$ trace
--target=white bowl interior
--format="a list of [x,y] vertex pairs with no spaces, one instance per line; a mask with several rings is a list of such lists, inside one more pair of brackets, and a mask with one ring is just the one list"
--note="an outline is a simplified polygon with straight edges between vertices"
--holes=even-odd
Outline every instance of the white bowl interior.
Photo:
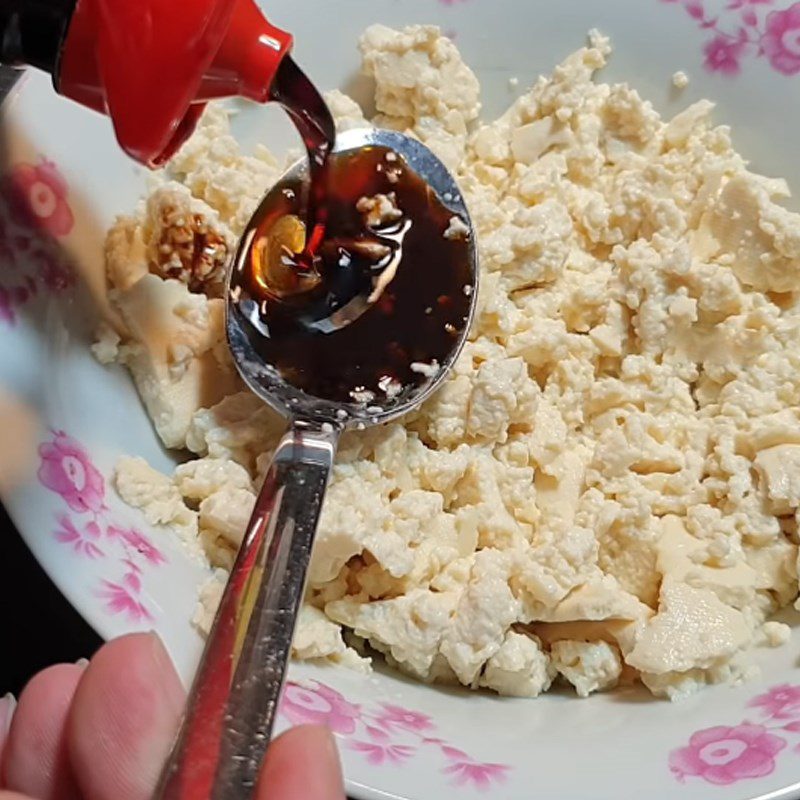
[[[22,306],[14,323],[0,321],[0,425],[5,432],[0,459],[0,493],[34,554],[79,611],[106,638],[134,629],[155,628],[163,637],[185,677],[190,675],[202,642],[189,624],[203,570],[114,496],[108,478],[120,454],[139,454],[158,468],[168,469],[174,457],[161,448],[126,372],[97,364],[88,349],[103,284],[102,245],[104,231],[116,214],[131,209],[145,190],[145,174],[117,151],[108,121],[54,97],[46,78],[31,74],[5,107],[5,165],[36,162],[42,154],[55,163],[67,182],[76,227],[59,243],[76,263],[83,285]],[[340,735],[349,787],[356,797],[426,799],[488,790],[492,797],[614,800],[691,798],[791,798],[800,790],[800,767],[794,750],[800,734],[780,729],[747,703],[772,685],[800,683],[797,660],[799,632],[791,646],[759,655],[764,678],[741,687],[709,689],[678,705],[657,701],[631,690],[579,700],[559,693],[536,700],[514,700],[422,686],[383,669],[368,677],[341,669],[294,664],[284,723],[325,718]],[[368,89],[358,75],[357,34],[372,21],[395,25],[432,21],[453,34],[466,59],[481,77],[486,118],[500,113],[525,86],[583,43],[588,28],[596,27],[611,35],[616,51],[602,79],[628,81],[667,115],[704,96],[718,101],[717,119],[733,126],[735,143],[758,171],[800,184],[795,131],[800,130],[800,78],[779,74],[758,54],[742,55],[740,74],[731,76],[704,70],[702,47],[712,34],[691,16],[689,0],[609,0],[601,5],[569,0],[550,4],[503,0],[340,0],[336,3],[273,1],[268,9],[271,20],[296,34],[296,56],[323,89],[341,87],[367,97]],[[39,444],[53,441],[59,429],[80,443],[103,478],[106,507],[95,516],[101,526],[140,530],[166,559],[131,552],[131,543],[103,534],[94,542],[103,554],[88,557],[54,535],[69,507],[37,479]],[[723,786],[697,779],[682,784],[669,769],[670,752],[687,745],[693,732],[721,725],[720,739],[738,740],[744,719],[764,726],[762,734],[784,740],[761,777],[739,777]],[[243,106],[234,124],[243,142],[264,141],[278,150],[295,143],[287,122],[277,110]],[[720,30],[736,24],[730,2],[709,0],[701,5]],[[670,79],[678,68],[690,74],[690,87],[678,93]],[[142,587],[126,593],[131,557]],[[383,735],[375,734],[377,718],[385,722]]]

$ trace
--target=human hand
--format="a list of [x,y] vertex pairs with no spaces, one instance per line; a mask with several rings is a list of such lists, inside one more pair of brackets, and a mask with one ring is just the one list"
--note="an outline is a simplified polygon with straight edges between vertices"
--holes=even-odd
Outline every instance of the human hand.
[[[15,711],[7,701],[0,701],[0,800],[149,800],[175,735],[186,695],[167,653],[156,634],[130,634],[105,644],[88,664],[58,665],[38,673],[23,690]],[[290,730],[272,742],[261,771],[255,800],[344,800],[341,773],[335,743],[325,728],[305,726]]]

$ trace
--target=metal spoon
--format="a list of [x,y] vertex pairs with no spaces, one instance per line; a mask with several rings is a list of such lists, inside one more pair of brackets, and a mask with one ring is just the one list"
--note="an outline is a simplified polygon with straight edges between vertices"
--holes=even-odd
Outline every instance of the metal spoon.
[[[230,274],[226,325],[229,344],[239,372],[251,390],[290,422],[279,444],[261,490],[219,608],[194,682],[180,733],[154,796],[163,800],[239,800],[252,792],[271,733],[287,664],[298,610],[302,601],[311,550],[339,436],[343,430],[384,423],[412,410],[437,390],[462,348],[474,314],[477,291],[472,292],[467,325],[438,372],[415,390],[383,401],[380,409],[347,403],[338,403],[308,395],[283,380],[276,369],[259,358],[248,335],[253,313],[239,291],[255,231],[253,222],[243,236]],[[419,141],[393,131],[368,129],[348,131],[338,136],[333,156],[371,145],[393,149],[428,184],[445,206],[469,226],[471,284],[477,289],[477,258],[470,218],[455,181],[438,158]],[[281,191],[282,181],[305,173],[307,161],[294,166],[271,192]]]

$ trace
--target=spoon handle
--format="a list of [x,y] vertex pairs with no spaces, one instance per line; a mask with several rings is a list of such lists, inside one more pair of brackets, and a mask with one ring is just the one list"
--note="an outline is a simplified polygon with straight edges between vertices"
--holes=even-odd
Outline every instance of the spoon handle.
[[180,733],[162,773],[154,800],[237,800],[251,796],[270,737],[290,650],[297,613],[303,596],[310,553],[339,436],[338,429],[324,431],[296,422],[281,439],[261,490],[219,608],[194,681]]

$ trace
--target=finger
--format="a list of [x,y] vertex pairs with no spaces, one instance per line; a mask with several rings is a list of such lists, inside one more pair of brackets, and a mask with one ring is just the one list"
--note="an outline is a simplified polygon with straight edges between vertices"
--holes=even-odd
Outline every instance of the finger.
[[174,738],[185,699],[185,693],[167,653],[156,634],[131,634],[112,641],[103,646],[93,658],[75,695],[68,723],[70,760],[84,800],[148,800],[152,794],[162,765]]
[[2,785],[2,773],[3,753],[11,723],[17,704],[13,694],[7,693],[0,701],[0,785]]
[[289,730],[271,743],[260,775],[256,796],[257,800],[344,800],[343,782],[338,752],[333,737],[327,729],[319,726],[300,726]]
[[71,702],[84,670],[81,666],[62,664],[45,669],[32,678],[21,694],[9,731],[3,753],[2,776],[0,783],[4,788],[27,794],[40,800],[65,800],[78,797],[76,786],[70,769],[65,736],[65,727]]
[[0,800],[31,800],[31,798],[20,794],[16,792],[8,791],[4,791],[0,790]]

